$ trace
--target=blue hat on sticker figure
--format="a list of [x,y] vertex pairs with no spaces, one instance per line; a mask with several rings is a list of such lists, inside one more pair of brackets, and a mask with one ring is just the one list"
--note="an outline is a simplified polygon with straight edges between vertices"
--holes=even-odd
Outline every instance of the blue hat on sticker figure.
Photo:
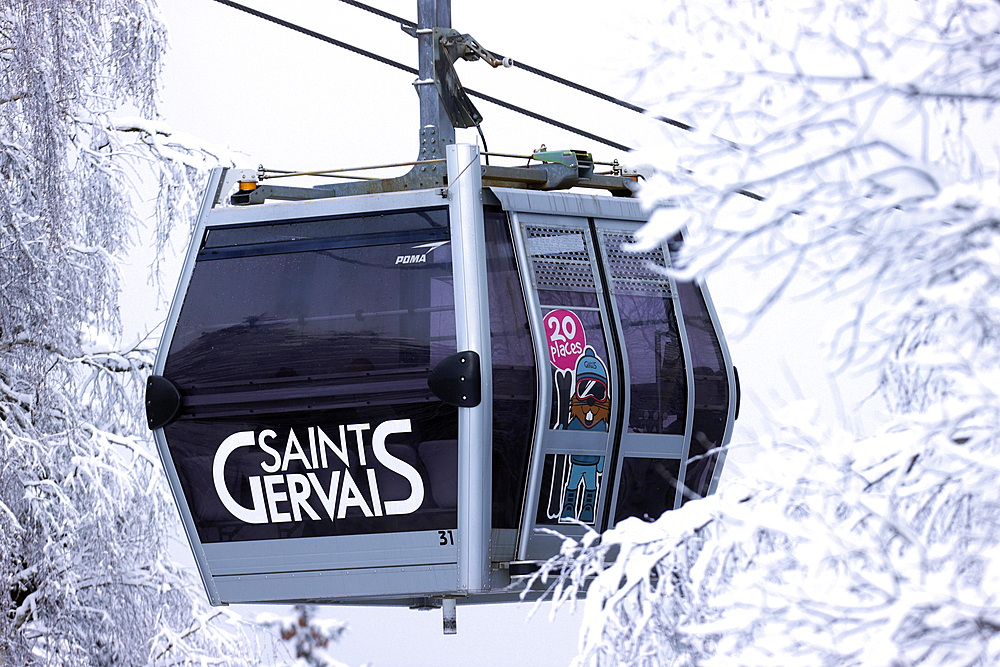
[[583,355],[578,359],[575,370],[575,387],[570,403],[570,420],[566,428],[572,430],[608,430],[610,411],[610,397],[607,371],[604,362],[597,357],[593,347],[587,346]]

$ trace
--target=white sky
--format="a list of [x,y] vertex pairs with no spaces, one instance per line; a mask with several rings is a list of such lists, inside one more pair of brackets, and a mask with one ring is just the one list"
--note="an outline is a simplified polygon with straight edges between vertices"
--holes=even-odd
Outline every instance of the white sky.
[[[160,112],[172,127],[247,156],[242,166],[303,170],[348,167],[416,159],[418,111],[412,76],[208,0],[160,0],[171,35]],[[349,666],[370,662],[379,667],[457,664],[539,666],[568,664],[575,653],[580,618],[562,612],[550,625],[547,608],[525,625],[528,606],[492,605],[458,608],[458,636],[442,636],[440,613],[390,609],[336,608],[328,613],[351,624],[351,631],[332,653]],[[590,0],[488,3],[453,0],[453,26],[472,35],[486,48],[627,100],[635,79],[628,74],[629,33],[650,31],[642,21],[628,15],[628,5]],[[733,442],[746,442],[754,431],[766,428],[767,416],[757,408],[795,397],[796,389],[817,399],[833,417],[838,413],[818,341],[824,337],[824,309],[790,304],[760,323],[750,336],[729,342],[744,385],[743,413]],[[664,126],[630,112],[515,69],[494,70],[482,62],[457,64],[464,85],[631,146]],[[245,4],[415,67],[417,43],[393,23],[334,0],[247,0]],[[485,120],[483,127],[491,151],[526,154],[545,143],[548,147],[590,150],[598,160],[623,159],[625,154],[474,99]],[[748,307],[754,293],[754,279],[732,270],[711,278],[712,295],[722,317],[740,328],[732,314]],[[127,329],[149,330],[163,319],[163,309],[154,312],[144,279],[135,278],[125,291]],[[370,4],[413,21],[416,17],[416,0],[371,0]],[[854,420],[853,402],[869,391],[870,380],[841,383],[847,413]],[[733,455],[727,474],[738,474],[753,452],[743,449]],[[170,293],[180,264],[175,260],[164,280]],[[460,140],[475,142],[473,131],[461,131]],[[251,616],[262,608],[239,608]],[[641,105],[650,100],[630,99]]]

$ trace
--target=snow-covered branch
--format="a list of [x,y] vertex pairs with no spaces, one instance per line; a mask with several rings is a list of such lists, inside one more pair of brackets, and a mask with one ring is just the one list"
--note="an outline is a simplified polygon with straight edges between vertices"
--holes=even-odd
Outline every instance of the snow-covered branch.
[[13,93],[15,94],[4,96],[6,97],[0,97],[0,105],[18,101],[24,98],[27,95],[24,93]]
[[160,183],[157,238],[162,246],[172,225],[187,224],[206,169],[224,155],[152,121],[110,121],[108,115],[118,108],[136,109],[146,119],[156,119],[156,85],[166,35],[154,0],[28,0],[0,10],[0,224],[0,577],[5,593],[0,604],[0,663],[42,665],[150,665],[163,645],[150,643],[162,632],[178,637],[165,661],[187,664],[249,664],[244,637],[212,621],[197,632],[183,632],[209,611],[198,584],[172,564],[168,549],[178,518],[141,419],[141,390],[154,353],[140,344],[118,351],[120,264],[134,234],[137,177]]
[[[815,404],[800,399],[761,417],[773,430],[744,445],[757,448],[759,465],[723,482],[717,495],[693,501],[647,525],[630,518],[586,545],[570,543],[549,566],[552,596],[563,603],[588,590],[580,664],[609,665],[787,666],[991,665],[1000,660],[1000,491],[995,483],[1000,435],[1000,149],[996,143],[995,105],[1000,99],[1000,4],[989,0],[728,3],[721,0],[700,0],[676,4],[640,3],[648,31],[639,87],[656,114],[680,119],[700,131],[681,132],[669,127],[637,152],[650,170],[640,196],[654,214],[639,240],[648,247],[684,229],[686,241],[674,271],[684,277],[738,266],[747,273],[746,327],[787,297],[830,295],[849,306],[830,346],[841,367],[878,375],[886,423],[863,434],[829,423]],[[770,406],[780,402],[779,392],[768,387]],[[742,188],[763,199],[734,196]]]

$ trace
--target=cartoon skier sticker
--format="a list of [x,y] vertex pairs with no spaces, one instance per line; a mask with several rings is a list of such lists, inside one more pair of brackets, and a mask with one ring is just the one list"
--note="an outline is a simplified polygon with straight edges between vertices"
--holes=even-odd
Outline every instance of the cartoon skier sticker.
[[586,454],[546,454],[542,496],[536,521],[540,524],[565,524],[579,522],[594,525],[596,517],[596,510],[604,471],[605,457]]
[[[570,310],[556,309],[544,316],[553,380],[551,428],[556,430],[608,432],[611,412],[611,396],[607,365],[593,345],[588,345],[583,323],[577,314]],[[573,454],[548,454],[545,458],[545,470],[537,522],[543,524],[595,523],[600,486],[603,479],[605,457],[584,452]]]
[[[562,493],[563,498],[562,507],[559,517],[559,523],[569,523],[577,520],[583,523],[593,524],[595,517],[595,508],[598,491],[598,479],[603,472],[604,456],[576,455],[570,455],[570,470],[568,479]],[[583,487],[583,493],[579,494],[581,483]],[[582,496],[578,504],[578,495]]]
[[610,399],[606,366],[596,355],[594,349],[588,345],[584,354],[578,359],[575,370],[575,389],[570,400],[570,419],[565,428],[571,430],[591,430],[596,427],[607,432],[610,415]]
[[580,318],[572,311],[560,309],[549,312],[544,318],[548,339],[550,360],[553,366],[553,414],[550,428],[563,430],[609,431],[611,397],[606,363],[598,357],[594,347],[587,344],[584,328]]

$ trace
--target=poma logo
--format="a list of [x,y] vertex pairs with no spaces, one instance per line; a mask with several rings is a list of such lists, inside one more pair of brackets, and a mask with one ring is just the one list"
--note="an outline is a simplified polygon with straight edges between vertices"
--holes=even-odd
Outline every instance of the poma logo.
[[[305,452],[294,428],[289,429],[283,457],[271,444],[278,434],[272,429],[263,430],[255,437],[254,431],[243,431],[232,434],[222,442],[214,457],[212,473],[215,489],[224,507],[236,518],[247,523],[258,524],[322,519],[310,499],[315,496],[329,520],[344,519],[349,508],[356,507],[367,517],[411,514],[419,509],[424,499],[424,484],[417,469],[386,451],[386,440],[389,435],[412,432],[410,419],[381,422],[372,433],[372,450],[377,461],[383,467],[405,479],[410,485],[410,497],[400,500],[381,501],[376,472],[366,459],[363,432],[370,429],[369,423],[339,425],[340,443],[329,437],[319,426],[307,427],[309,454]],[[273,474],[249,476],[253,507],[245,507],[235,500],[225,482],[226,464],[233,452],[239,448],[259,446],[273,461],[260,463],[263,472]],[[359,463],[365,473],[368,494],[364,493],[349,469],[348,432],[355,434]],[[344,469],[331,471],[325,488],[315,470],[329,469],[328,448],[344,465]],[[291,461],[300,461],[305,473],[287,473]]]
[[449,243],[451,241],[443,241],[441,242],[434,242],[413,246],[411,250],[417,250],[426,248],[425,252],[421,254],[416,254],[400,255],[396,257],[395,265],[406,264],[411,264],[426,263],[428,255],[435,250]]

